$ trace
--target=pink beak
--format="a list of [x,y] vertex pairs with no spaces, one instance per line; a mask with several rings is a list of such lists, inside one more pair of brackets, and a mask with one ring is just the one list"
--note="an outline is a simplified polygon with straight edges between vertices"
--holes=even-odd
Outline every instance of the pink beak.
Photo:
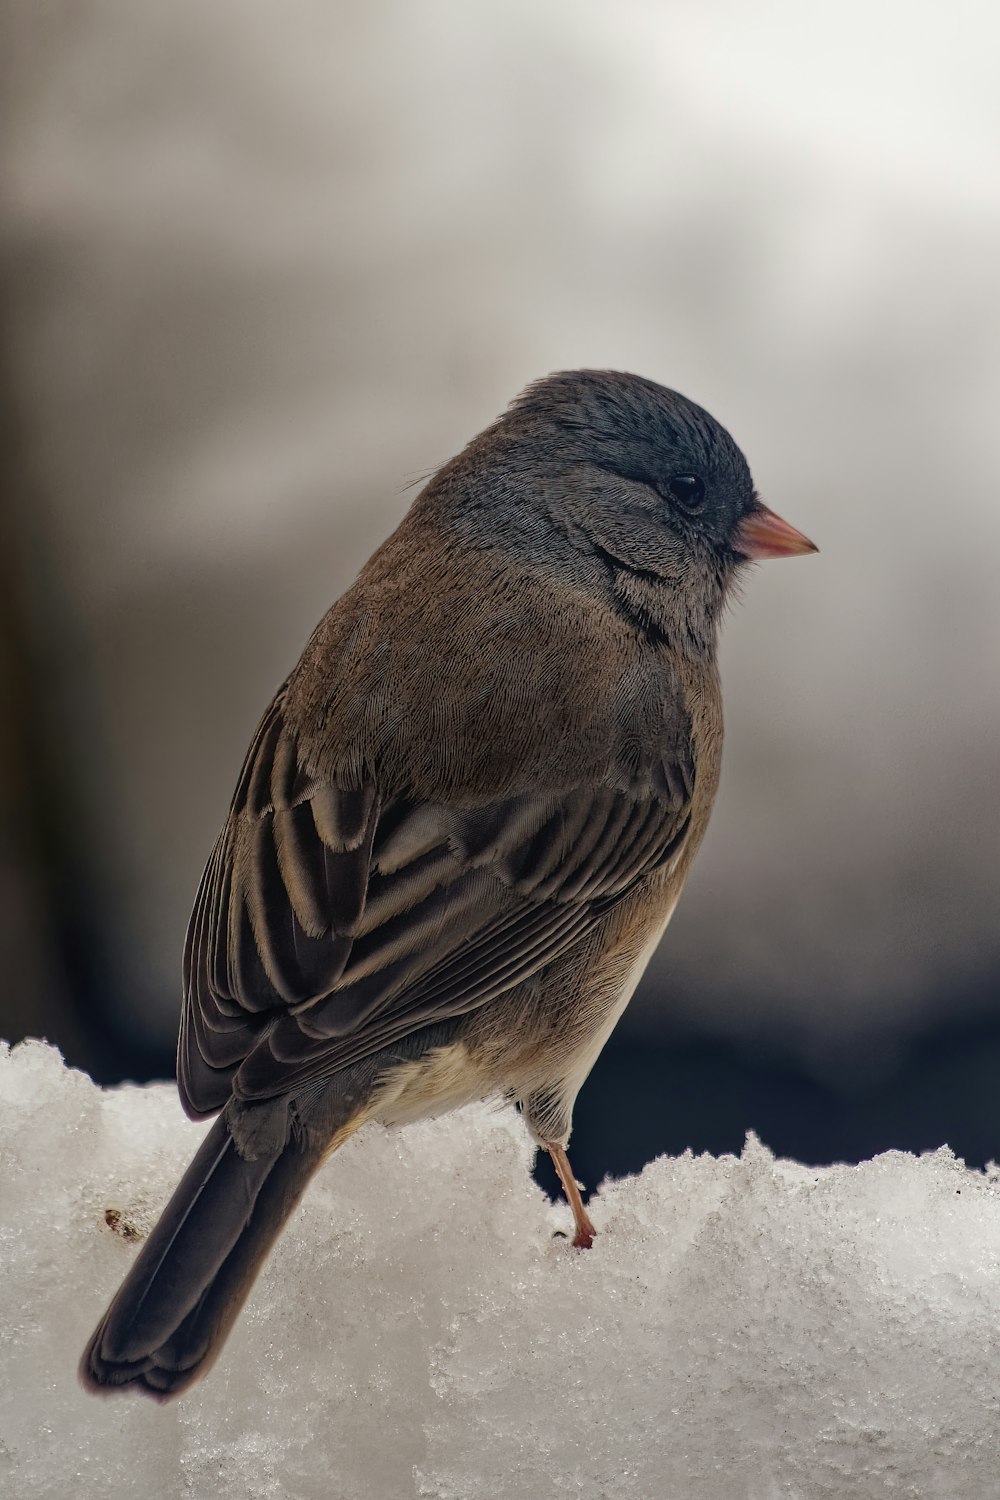
[[819,549],[799,531],[758,501],[753,509],[744,516],[735,530],[732,543],[734,550],[747,559],[760,560],[813,553]]

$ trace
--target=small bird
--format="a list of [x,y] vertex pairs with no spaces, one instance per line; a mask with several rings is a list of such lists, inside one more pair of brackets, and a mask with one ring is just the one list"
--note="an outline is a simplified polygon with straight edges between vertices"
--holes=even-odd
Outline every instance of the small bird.
[[594,1233],[566,1155],[574,1101],[666,928],[707,825],[719,778],[723,723],[716,654],[719,617],[747,561],[816,551],[812,543],[758,500],[743,452],[709,413],[677,393],[631,374],[584,370],[540,379],[427,483],[404,519],[322,621],[257,727],[223,829],[201,880],[186,940],[177,1083],[189,1116],[219,1115],[87,1346],[80,1377],[95,1392],[132,1387],[162,1401],[184,1390],[210,1367],[277,1236],[318,1166],[368,1119],[399,1124],[492,1096],[516,1105],[536,1143],[551,1154],[574,1215],[576,1247],[590,1247]]

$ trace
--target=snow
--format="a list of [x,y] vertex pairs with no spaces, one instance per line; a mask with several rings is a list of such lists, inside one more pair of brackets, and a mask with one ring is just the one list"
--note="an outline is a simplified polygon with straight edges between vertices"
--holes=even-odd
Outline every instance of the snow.
[[100,1090],[41,1042],[0,1051],[0,1338],[0,1494],[22,1500],[206,1497],[360,1500],[605,1497],[621,1500],[811,1500],[897,1496],[995,1500],[1000,1484],[1000,1171],[971,1172],[945,1148],[920,1158],[892,1152],[860,1165],[815,1169],[777,1159],[751,1135],[741,1157],[659,1158],[638,1177],[604,1185],[590,1203],[600,1235],[591,1253],[574,1252],[557,1232],[570,1226],[565,1205],[551,1205],[530,1177],[531,1146],[517,1116],[484,1105],[396,1132],[370,1126],[326,1163],[282,1239],[207,1381],[165,1408],[131,1395],[98,1400],[78,1388],[75,1367],[85,1340],[205,1128],[185,1121],[171,1086]]

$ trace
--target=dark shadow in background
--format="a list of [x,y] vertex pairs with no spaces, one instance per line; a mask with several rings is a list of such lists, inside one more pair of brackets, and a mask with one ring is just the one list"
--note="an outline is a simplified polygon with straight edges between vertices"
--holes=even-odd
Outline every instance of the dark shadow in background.
[[[775,1154],[815,1165],[861,1161],[887,1149],[920,1152],[947,1145],[974,1168],[1000,1157],[1000,1024],[990,1022],[933,1028],[901,1048],[893,1063],[874,1076],[866,1061],[841,1065],[836,1086],[819,1080],[792,1059],[705,1037],[689,1037],[664,1046],[624,1039],[607,1047],[582,1091],[575,1119],[571,1157],[576,1175],[592,1190],[605,1177],[633,1172],[657,1155],[683,1152],[740,1153],[747,1130],[753,1130]],[[537,1178],[555,1196],[556,1180],[547,1157],[536,1169]]]
[[[749,1049],[724,1039],[686,1035],[661,1044],[626,1036],[610,1041],[584,1087],[577,1106],[572,1146],[573,1169],[589,1190],[606,1178],[637,1172],[653,1157],[686,1151],[739,1154],[749,1129],[778,1155],[814,1165],[861,1161],[885,1150],[928,1151],[946,1144],[972,1168],[1000,1158],[1000,1022],[938,1026],[910,1039],[874,1076],[868,1057],[840,1064],[836,1083],[822,1081],[776,1047]],[[173,1054],[141,1047],[103,1026],[87,1047],[92,1075],[102,1084],[173,1077]],[[555,1176],[547,1156],[537,1164],[536,1177],[553,1196],[558,1196]],[[67,1046],[67,1062],[82,1063]]]

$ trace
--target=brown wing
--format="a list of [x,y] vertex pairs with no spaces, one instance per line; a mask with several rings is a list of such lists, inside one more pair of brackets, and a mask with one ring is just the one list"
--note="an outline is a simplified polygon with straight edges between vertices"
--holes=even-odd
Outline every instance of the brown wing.
[[656,792],[588,786],[552,795],[523,794],[476,807],[421,803],[399,796],[382,798],[374,784],[352,789],[317,783],[299,762],[278,694],[254,737],[226,826],[205,870],[188,930],[178,1071],[184,1106],[194,1115],[212,1113],[230,1097],[265,1098],[338,1070],[426,1025],[479,1007],[536,972],[580,939],[633,884],[674,856],[686,836],[694,771],[689,757],[677,757]]

